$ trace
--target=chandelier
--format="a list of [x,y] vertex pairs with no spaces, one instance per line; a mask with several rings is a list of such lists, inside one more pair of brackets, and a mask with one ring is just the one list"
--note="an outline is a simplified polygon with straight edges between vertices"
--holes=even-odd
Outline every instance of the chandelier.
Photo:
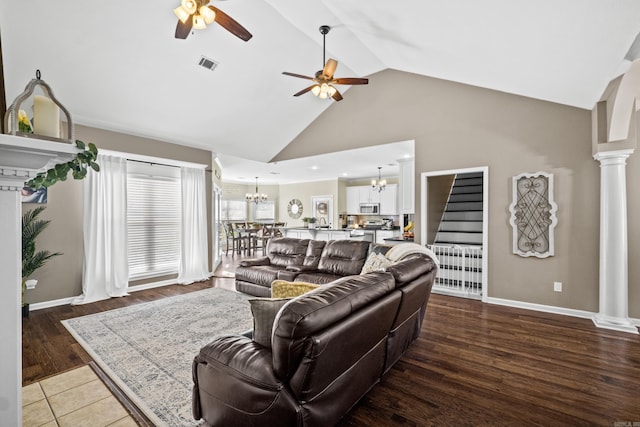
[[378,167],[378,179],[372,179],[371,184],[373,190],[380,192],[384,190],[385,190],[387,182],[383,179],[381,179],[381,168],[383,167]]
[[258,190],[258,177],[256,177],[256,180],[255,193],[251,194],[252,193],[247,193],[245,197],[248,203],[249,202],[253,202],[257,204],[257,203],[266,202],[267,200],[267,195],[263,193],[259,193]]

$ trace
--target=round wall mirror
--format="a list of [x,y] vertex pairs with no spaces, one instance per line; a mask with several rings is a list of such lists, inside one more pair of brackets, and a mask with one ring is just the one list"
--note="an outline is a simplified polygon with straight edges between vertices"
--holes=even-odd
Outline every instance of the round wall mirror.
[[296,219],[300,217],[303,211],[303,206],[300,200],[296,199],[292,199],[288,204],[287,208],[289,216],[293,219]]

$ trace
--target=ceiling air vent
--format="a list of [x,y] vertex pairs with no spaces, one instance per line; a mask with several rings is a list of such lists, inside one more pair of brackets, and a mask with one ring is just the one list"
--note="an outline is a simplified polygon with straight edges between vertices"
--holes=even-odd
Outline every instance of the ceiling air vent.
[[215,69],[218,65],[218,63],[211,59],[204,56],[201,56],[198,65],[211,71],[214,71]]

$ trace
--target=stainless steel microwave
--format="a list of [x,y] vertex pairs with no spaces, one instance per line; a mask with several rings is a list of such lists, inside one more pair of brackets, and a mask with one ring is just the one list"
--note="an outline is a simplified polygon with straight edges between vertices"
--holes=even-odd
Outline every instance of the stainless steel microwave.
[[377,203],[361,203],[359,206],[359,214],[375,215],[380,213],[380,205]]

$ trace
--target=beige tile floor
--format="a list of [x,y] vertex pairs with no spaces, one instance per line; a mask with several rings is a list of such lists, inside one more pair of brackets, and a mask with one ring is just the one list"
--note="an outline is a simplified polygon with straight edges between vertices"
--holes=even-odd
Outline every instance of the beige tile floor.
[[22,394],[23,427],[35,427],[39,426],[50,427],[77,427],[81,426],[104,427],[137,427],[136,423],[89,366],[85,366],[55,376],[27,386],[23,387]]

